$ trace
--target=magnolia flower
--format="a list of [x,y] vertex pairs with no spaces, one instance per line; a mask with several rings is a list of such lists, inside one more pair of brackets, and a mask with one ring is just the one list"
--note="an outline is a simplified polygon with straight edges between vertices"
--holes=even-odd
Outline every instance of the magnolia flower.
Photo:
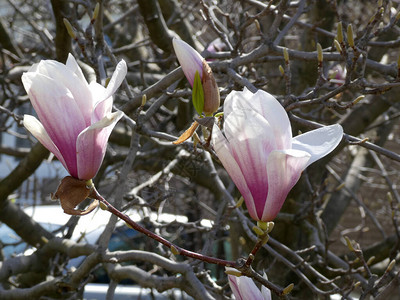
[[233,91],[227,96],[224,105],[224,135],[217,126],[213,126],[212,141],[215,150],[220,160],[244,198],[249,214],[254,220],[266,222],[274,219],[280,210],[289,192],[299,179],[302,172],[306,167],[329,153],[338,145],[342,138],[343,130],[341,126],[337,124],[320,128],[292,138],[292,131],[287,113],[278,101],[269,93],[259,90],[254,94],[245,88],[243,92]]
[[236,300],[271,300],[271,294],[269,289],[264,286],[261,287],[261,292],[255,284],[252,279],[246,276],[242,276],[238,277],[234,275],[228,275],[228,281]]
[[43,60],[39,63],[32,66],[27,73],[22,74],[22,81],[34,108],[40,120],[30,115],[24,115],[24,126],[49,150],[54,154],[73,177],[84,180],[92,179],[98,171],[105,154],[107,142],[113,128],[123,114],[120,110],[112,113],[113,94],[121,84],[127,72],[126,62],[122,61],[117,65],[116,69],[106,89],[95,81],[88,84],[74,57],[70,54],[65,65],[53,60]]
[[174,38],[173,41],[173,46],[178,60],[187,79],[192,87],[195,85],[195,75],[197,71],[200,77],[204,95],[204,99],[202,105],[199,113],[204,112],[207,116],[213,113],[220,107],[220,99],[219,90],[211,69],[203,57],[187,43],[181,40]]

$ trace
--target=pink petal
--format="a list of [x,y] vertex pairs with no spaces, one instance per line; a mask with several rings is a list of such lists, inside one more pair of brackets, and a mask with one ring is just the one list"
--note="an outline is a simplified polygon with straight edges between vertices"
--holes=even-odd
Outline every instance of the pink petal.
[[291,150],[275,151],[271,152],[267,161],[267,171],[269,188],[267,197],[261,220],[265,222],[273,220],[279,212],[289,192],[297,182],[299,179],[303,170],[305,169],[310,158],[310,154],[303,151],[295,150],[289,149]]
[[64,160],[63,156],[62,155],[55,144],[52,141],[48,135],[42,124],[33,116],[29,115],[24,115],[23,124],[26,129],[43,145],[50,151],[54,154],[68,171],[68,167]]
[[84,130],[78,137],[76,143],[77,154],[78,176],[79,179],[88,180],[93,178],[96,174],[103,160],[106,150],[108,139],[114,127],[123,115],[123,112],[119,111],[108,115],[101,120]]
[[238,189],[245,200],[246,201],[246,205],[250,215],[254,218],[257,218],[256,207],[252,196],[242,172],[240,169],[231,152],[230,146],[228,142],[216,124],[215,126],[214,124],[212,134],[212,143],[215,151],[218,157]]
[[229,285],[234,295],[236,300],[244,300],[241,295],[240,292],[237,280],[239,277],[232,275],[228,275],[228,279]]
[[[268,193],[269,186],[267,172],[267,159],[270,152],[276,149],[275,138],[273,131],[269,123],[260,115],[253,111],[239,110],[228,116],[224,125],[226,135],[230,145],[231,152],[245,179],[247,186],[251,193],[258,216],[254,218],[259,220],[262,216]],[[249,204],[249,200],[245,198],[247,206]]]
[[328,154],[335,149],[342,139],[343,135],[343,130],[342,126],[338,124],[327,126],[316,129],[295,137],[292,142],[292,148],[295,149],[304,151],[310,154],[311,157],[306,166],[308,166],[317,160],[323,157]]
[[263,296],[261,292],[252,279],[246,276],[242,276],[238,278],[238,283],[239,289],[243,298],[243,299],[250,300],[250,299],[255,300],[264,300]]
[[178,60],[187,79],[193,88],[194,79],[196,71],[198,71],[201,79],[203,72],[203,62],[204,58],[194,49],[190,45],[183,41],[179,39],[173,38],[173,46]]

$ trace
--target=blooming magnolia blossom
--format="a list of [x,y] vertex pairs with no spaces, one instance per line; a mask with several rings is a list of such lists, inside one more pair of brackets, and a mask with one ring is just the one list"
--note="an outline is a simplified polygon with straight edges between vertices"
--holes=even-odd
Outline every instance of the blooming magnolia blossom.
[[243,92],[233,91],[227,96],[224,105],[224,135],[218,126],[213,126],[212,141],[215,150],[220,160],[244,198],[249,214],[254,220],[267,222],[273,220],[280,210],[289,192],[299,179],[303,170],[312,163],[331,152],[342,139],[343,131],[342,127],[337,124],[320,128],[292,138],[292,131],[287,113],[278,101],[269,93],[259,90],[254,94],[245,88]]
[[261,292],[255,284],[252,279],[246,276],[242,276],[238,277],[234,275],[228,275],[228,281],[236,300],[271,300],[271,293],[269,289],[264,286],[261,287]]
[[126,62],[122,61],[118,64],[109,84],[106,88],[95,82],[88,83],[74,57],[70,54],[65,65],[53,60],[43,60],[39,63],[32,66],[27,73],[22,74],[22,81],[34,108],[40,120],[30,115],[24,115],[24,126],[49,150],[54,154],[73,177],[84,180],[92,179],[97,172],[104,158],[108,139],[112,130],[123,114],[120,110],[112,113],[113,95],[125,77],[127,70]]

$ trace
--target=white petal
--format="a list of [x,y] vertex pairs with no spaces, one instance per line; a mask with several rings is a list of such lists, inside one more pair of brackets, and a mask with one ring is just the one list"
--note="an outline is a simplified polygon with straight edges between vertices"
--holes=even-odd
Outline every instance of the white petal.
[[269,300],[273,299],[271,297],[271,292],[267,287],[263,286],[261,288],[262,295],[264,300]]
[[317,160],[323,157],[328,154],[335,149],[342,139],[343,135],[343,130],[342,126],[338,124],[334,124],[334,125],[322,127],[315,130],[310,131],[301,135],[295,137],[292,141],[292,148],[295,149],[304,151],[310,153],[311,157],[307,165],[308,166]]
[[93,124],[99,121],[100,120],[109,113],[111,113],[112,109],[113,102],[113,98],[112,96],[104,100],[103,96],[106,92],[106,88],[94,81],[90,83],[89,88],[91,92],[93,99],[103,99],[102,101],[98,103],[93,111],[91,118],[91,124]]
[[125,78],[125,77],[127,73],[127,66],[125,61],[121,60],[116,67],[116,68],[108,84],[104,96],[103,94],[103,99],[106,99],[113,95],[119,87]]
[[111,112],[113,100],[112,96],[116,91],[124,80],[127,73],[127,66],[125,61],[121,60],[118,64],[106,88],[104,89],[97,84],[93,82],[89,85],[93,95],[95,103],[95,108],[91,117],[92,124],[98,121]]
[[224,117],[226,117],[234,111],[236,111],[238,107],[241,108],[248,105],[245,103],[243,104],[244,106],[239,106],[241,102],[241,101],[245,102],[252,97],[254,94],[245,87],[243,91],[231,91],[227,96],[224,102]]
[[246,276],[241,276],[237,278],[237,280],[238,288],[240,292],[242,299],[247,300],[263,300],[263,296],[261,292],[256,285],[252,279]]
[[276,98],[264,91],[260,90],[253,94],[245,88],[243,92],[232,91],[227,97],[224,104],[224,113],[226,117],[235,112],[242,110],[252,110],[259,114],[270,123],[270,124],[275,136],[275,141],[278,149],[286,149],[291,148],[291,142],[292,134],[289,119],[285,110]]
[[73,73],[77,75],[80,80],[83,81],[87,82],[86,79],[83,74],[82,71],[74,57],[70,52],[66,63],[67,68],[69,68]]
[[[263,300],[271,300],[271,292],[268,288],[263,285],[262,284],[261,290],[263,298]],[[268,280],[267,274],[264,271],[263,277]]]
[[241,296],[240,291],[238,285],[238,277],[237,277],[234,275],[228,275],[228,282],[231,289],[235,298],[235,300],[244,300]]

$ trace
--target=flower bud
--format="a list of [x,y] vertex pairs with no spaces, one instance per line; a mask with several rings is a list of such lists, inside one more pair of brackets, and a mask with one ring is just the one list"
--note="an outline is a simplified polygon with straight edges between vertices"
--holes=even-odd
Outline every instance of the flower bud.
[[69,34],[71,38],[75,39],[76,37],[75,31],[74,30],[71,24],[68,20],[69,19],[63,18],[63,21],[68,33]]
[[337,32],[337,39],[339,43],[343,43],[343,35],[342,22],[340,22],[338,23]]
[[289,54],[287,50],[287,48],[283,48],[283,53],[284,59],[286,64],[289,63]]
[[292,283],[290,284],[284,289],[282,294],[285,295],[289,294],[293,289],[294,288],[294,284]]
[[355,45],[354,40],[354,36],[353,29],[351,24],[349,24],[347,28],[347,39],[350,46],[351,47],[353,48]]
[[279,70],[282,75],[286,74],[285,73],[284,69],[281,64],[280,66],[279,64]]
[[336,49],[340,54],[342,52],[342,48],[341,48],[340,44],[336,38],[334,41],[334,42]]
[[323,60],[323,54],[322,47],[319,42],[318,44],[317,42],[317,53],[318,61],[321,63]]
[[396,262],[396,261],[394,258],[389,264],[386,270],[386,272],[390,272],[393,268]]
[[100,8],[100,4],[101,3],[97,2],[93,13],[92,21],[96,20],[99,14]]
[[[210,115],[216,111],[220,104],[220,99],[219,90],[210,67],[202,56],[194,49],[184,41],[177,39],[173,39],[173,46],[179,62],[186,77],[195,92],[196,89],[194,104],[196,109],[199,114],[203,112],[207,115]],[[200,77],[202,89],[204,96],[204,107],[203,105],[202,98],[199,93],[199,88],[196,83],[196,74]],[[199,112],[201,108],[202,112]]]

